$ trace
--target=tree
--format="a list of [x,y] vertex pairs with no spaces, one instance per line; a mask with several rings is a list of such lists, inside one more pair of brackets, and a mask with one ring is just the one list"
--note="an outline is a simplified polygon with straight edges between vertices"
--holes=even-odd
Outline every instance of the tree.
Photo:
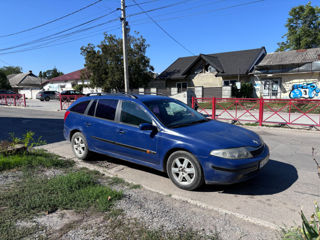
[[292,8],[289,13],[289,17],[285,26],[289,31],[282,37],[287,39],[283,42],[278,43],[279,49],[278,47],[277,51],[281,51],[302,49],[306,49],[311,48],[320,47],[320,9],[317,5],[316,7],[311,6],[311,1],[305,5],[302,5]]
[[[119,90],[124,89],[123,57],[122,43],[122,39],[118,38],[114,35],[105,34],[104,40],[97,47],[92,44],[81,47],[81,53],[85,58],[85,66],[89,76],[91,87],[100,87],[105,91],[113,89]],[[131,89],[146,86],[148,82],[153,78],[151,73],[154,69],[150,64],[150,59],[145,55],[148,45],[143,37],[136,33],[137,37],[132,36],[128,36],[128,64],[130,87]]]
[[0,89],[11,89],[11,87],[6,75],[1,69],[0,71]]
[[59,71],[55,66],[54,68],[43,72],[41,70],[39,73],[39,77],[45,78],[48,79],[54,78],[59,76],[64,75],[64,73]]
[[22,67],[18,66],[2,66],[4,67],[0,68],[0,72],[1,71],[7,76],[11,74],[17,74],[22,72]]

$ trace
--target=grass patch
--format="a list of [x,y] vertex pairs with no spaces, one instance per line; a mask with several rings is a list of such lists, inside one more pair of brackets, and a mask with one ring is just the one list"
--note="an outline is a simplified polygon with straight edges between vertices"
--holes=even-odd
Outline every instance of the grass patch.
[[50,168],[54,167],[59,168],[66,168],[70,167],[74,165],[74,162],[69,160],[64,160],[57,156],[46,152],[42,150],[34,150],[34,151],[17,154],[10,155],[4,156],[5,155],[0,155],[0,172],[6,170],[22,167],[30,168],[41,167]]
[[79,171],[59,176],[49,179],[45,178],[27,177],[8,192],[0,194],[0,239],[17,239],[29,235],[33,232],[39,231],[39,229],[34,227],[30,228],[19,228],[15,225],[18,220],[27,218],[39,213],[52,212],[58,209],[73,209],[78,211],[92,209],[99,211],[108,211],[114,202],[122,197],[122,193],[105,186],[99,185],[95,180],[94,176],[87,171]]

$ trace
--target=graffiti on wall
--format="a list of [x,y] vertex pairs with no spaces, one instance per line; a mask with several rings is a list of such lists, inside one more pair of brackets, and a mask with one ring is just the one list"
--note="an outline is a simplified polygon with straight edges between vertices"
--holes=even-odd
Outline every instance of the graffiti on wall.
[[311,99],[318,96],[320,91],[320,90],[315,83],[306,83],[302,84],[294,84],[290,93],[289,96],[291,99],[306,98],[311,98]]

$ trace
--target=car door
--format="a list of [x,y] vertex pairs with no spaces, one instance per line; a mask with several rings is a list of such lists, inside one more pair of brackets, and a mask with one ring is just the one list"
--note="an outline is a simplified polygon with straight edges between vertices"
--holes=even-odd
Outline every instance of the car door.
[[149,130],[140,130],[138,126],[142,123],[148,123],[152,124],[152,118],[148,112],[140,105],[132,101],[128,101],[122,100],[121,104],[119,116],[119,124],[117,128],[116,139],[115,141],[119,144],[118,153],[123,156],[132,158],[132,160],[136,160],[148,162],[155,164],[159,164],[159,160],[157,156],[157,133],[153,131]]
[[116,111],[118,103],[118,100],[112,99],[100,99],[94,101],[91,105],[84,120],[85,129],[86,137],[88,141],[89,149],[102,153],[106,154],[110,153],[112,154],[116,152],[115,150],[116,146],[114,142],[118,123],[115,122]]

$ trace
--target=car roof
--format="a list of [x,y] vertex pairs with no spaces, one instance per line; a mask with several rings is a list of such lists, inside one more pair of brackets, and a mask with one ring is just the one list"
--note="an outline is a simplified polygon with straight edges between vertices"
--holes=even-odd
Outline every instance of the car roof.
[[83,101],[87,101],[93,99],[108,99],[127,100],[131,100],[139,102],[139,101],[141,102],[154,100],[163,99],[170,99],[170,98],[166,96],[152,95],[131,94],[103,94],[105,95],[100,95],[86,96],[79,99],[79,100]]

